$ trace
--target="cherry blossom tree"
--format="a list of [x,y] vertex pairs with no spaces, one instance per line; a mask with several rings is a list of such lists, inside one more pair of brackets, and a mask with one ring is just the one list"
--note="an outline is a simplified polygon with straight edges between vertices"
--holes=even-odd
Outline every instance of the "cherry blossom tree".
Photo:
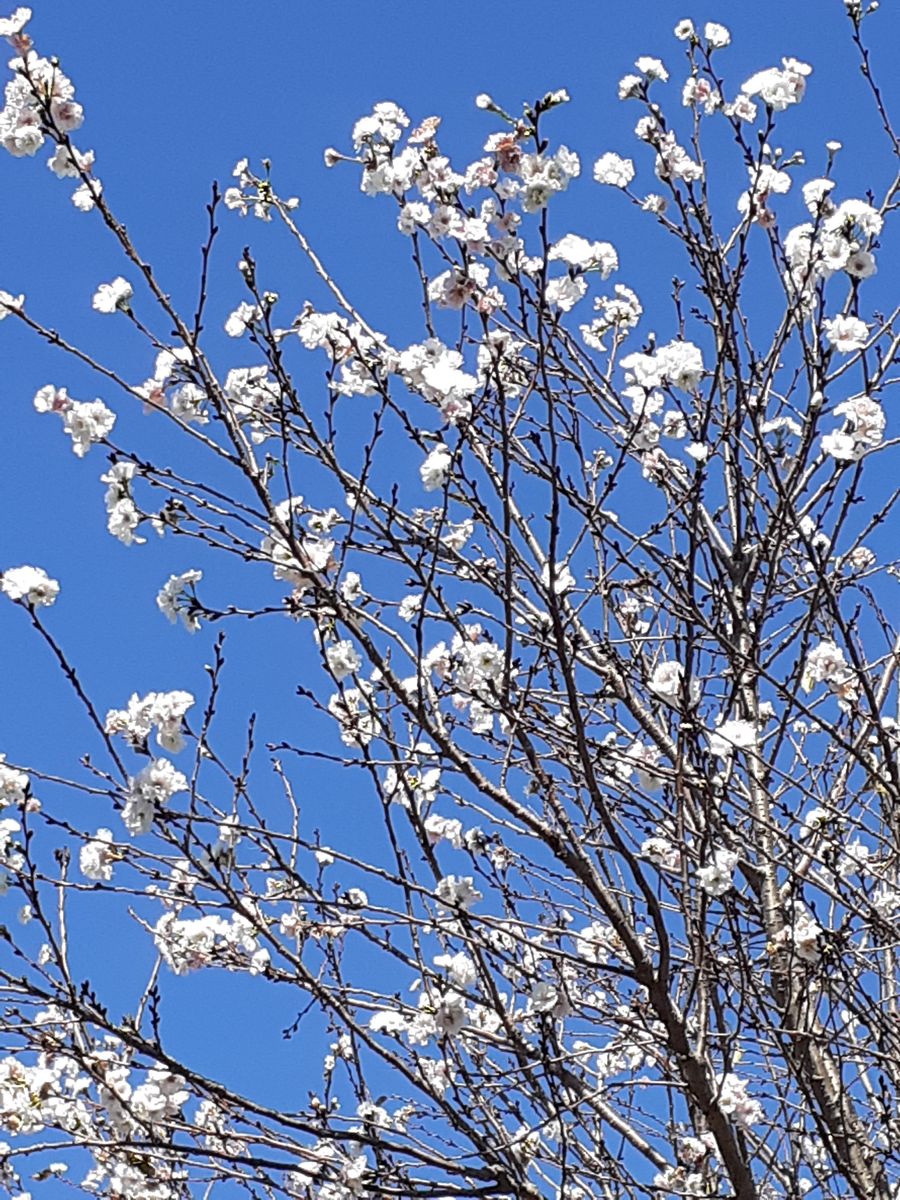
[[[173,658],[188,635],[211,638],[208,689],[91,696],[53,621],[68,599],[47,564],[5,564],[1,584],[37,654],[53,659],[95,735],[65,780],[4,746],[0,848],[8,909],[41,933],[37,953],[12,919],[0,930],[2,1183],[10,1195],[61,1187],[134,1200],[216,1196],[618,1200],[672,1196],[885,1200],[898,1194],[900,1129],[898,637],[890,530],[897,491],[868,499],[894,448],[883,405],[897,365],[899,308],[879,312],[866,295],[900,188],[900,148],[864,38],[877,5],[827,5],[837,44],[860,65],[893,180],[878,192],[836,186],[837,143],[787,154],[777,147],[809,85],[812,67],[788,56],[743,80],[728,78],[728,29],[679,21],[668,62],[641,56],[618,86],[637,119],[635,149],[563,145],[565,90],[516,108],[481,94],[486,139],[470,163],[452,163],[440,149],[440,120],[380,101],[326,157],[380,204],[421,309],[421,339],[395,346],[387,314],[362,312],[318,255],[270,165],[244,160],[210,201],[196,311],[180,312],[102,187],[103,161],[63,65],[37,44],[24,7],[0,23],[12,51],[0,140],[12,157],[40,155],[121,253],[121,277],[89,283],[110,331],[102,360],[41,320],[41,296],[0,293],[0,318],[20,325],[96,376],[100,400],[48,383],[32,400],[104,486],[109,535],[138,554],[147,538],[191,539],[197,566],[164,582],[156,603],[172,624]],[[250,974],[259,993],[291,997],[306,1070],[290,1112],[172,1048],[165,1019],[190,975]],[[642,326],[644,300],[620,281],[614,245],[559,226],[553,205],[575,182],[612,189],[678,244],[684,274],[652,308],[658,339]],[[227,645],[261,620],[281,623],[307,652],[298,681],[309,724],[221,734],[229,699]],[[67,917],[73,903],[115,906],[127,931],[117,954],[152,947],[153,967],[125,1016],[83,974]],[[221,224],[245,217],[255,242],[274,240],[332,295],[330,311],[271,291],[248,246],[226,304],[207,285]],[[372,830],[367,858],[322,841],[316,804],[297,797],[313,768],[363,797]],[[146,379],[128,379],[116,366],[118,329],[146,347]],[[219,371],[203,327],[224,325],[247,365]],[[119,441],[115,418],[130,406],[156,449]],[[178,469],[157,448],[179,446]]]

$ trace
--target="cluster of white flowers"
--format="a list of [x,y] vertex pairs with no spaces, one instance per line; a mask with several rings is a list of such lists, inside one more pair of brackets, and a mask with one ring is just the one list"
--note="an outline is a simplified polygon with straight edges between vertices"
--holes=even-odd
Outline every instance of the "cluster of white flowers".
[[462,824],[458,819],[444,817],[432,812],[424,821],[424,827],[429,843],[435,845],[442,841],[446,841],[450,846],[456,849],[461,849],[464,843],[464,838]]
[[[656,696],[673,704],[679,703],[682,695],[684,675],[684,668],[680,662],[673,660],[659,662],[654,669],[649,681],[649,688]],[[693,704],[699,696],[699,682],[695,679],[691,679],[689,698]]]
[[[62,72],[56,59],[43,58],[31,49],[31,38],[24,31],[32,10],[21,6],[10,18],[4,18],[0,29],[19,55],[9,63],[14,77],[6,84],[3,108],[0,112],[0,145],[14,157],[34,156],[45,143],[47,125],[51,124],[62,135],[69,135],[83,124],[83,107],[74,99],[75,89],[69,78]],[[57,144],[48,165],[58,178],[89,176],[94,157],[92,152],[70,154],[67,148]],[[98,179],[82,180],[71,199],[79,210],[88,211],[93,208],[102,188]]]
[[241,337],[251,325],[262,318],[262,311],[259,306],[246,302],[241,302],[228,316],[224,324],[224,331],[230,337],[234,338]]
[[610,957],[617,957],[622,951],[621,941],[612,927],[600,922],[594,922],[574,934],[576,954],[590,963],[597,965],[604,965]]
[[[454,202],[462,187],[470,193],[479,188],[493,188],[504,201],[518,200],[526,213],[543,209],[552,195],[564,191],[580,171],[579,157],[563,146],[553,153],[542,152],[526,153],[523,149],[524,131],[519,128],[489,135],[484,145],[487,156],[468,165],[463,175],[455,171],[446,157],[438,152],[436,140],[439,118],[428,118],[408,135],[407,143],[402,149],[397,146],[410,123],[404,111],[391,102],[381,102],[355,125],[351,139],[363,169],[360,189],[369,196],[391,194],[404,201],[398,224],[402,232],[410,234],[418,227],[427,228],[433,237],[453,236],[468,244],[472,253],[483,253],[486,245],[486,226],[491,220],[493,197],[477,216],[464,217],[455,210]],[[326,164],[332,165],[344,157],[331,149],[326,152]],[[564,92],[545,98],[549,106],[563,102]],[[406,200],[407,193],[415,189],[422,201]],[[491,110],[493,104],[485,102],[480,106]],[[429,204],[437,206],[432,213]]]
[[174,625],[180,618],[185,628],[192,633],[200,629],[200,620],[195,610],[194,585],[202,579],[202,570],[192,569],[180,574],[170,576],[157,595],[156,602],[160,612]]
[[606,152],[599,157],[594,164],[593,171],[593,179],[599,184],[624,189],[630,184],[634,177],[635,171],[632,160],[620,156],[612,152]]
[[358,671],[362,664],[361,657],[351,641],[343,640],[330,644],[325,651],[325,655],[328,667],[338,682]]
[[756,727],[752,722],[741,719],[730,719],[721,722],[709,735],[710,752],[717,757],[725,759],[731,758],[737,749],[756,749],[758,736]]
[[782,61],[782,66],[765,69],[753,75],[742,85],[741,92],[748,97],[758,97],[762,103],[776,112],[782,111],[801,100],[805,92],[807,78],[811,73],[812,69],[809,65],[790,57],[784,57]]
[[467,911],[476,903],[482,899],[481,893],[474,887],[474,879],[469,876],[448,875],[439,880],[435,889],[435,893],[440,903],[448,908],[460,908]]
[[661,869],[669,871],[680,871],[682,863],[682,854],[680,848],[668,837],[659,833],[644,840],[641,845],[641,856],[647,859]]
[[7,569],[0,577],[0,591],[11,600],[24,602],[33,607],[48,607],[54,603],[59,593],[59,583],[49,577],[43,569],[28,565],[18,567]]
[[420,468],[420,476],[425,491],[430,492],[444,487],[448,477],[452,460],[452,453],[445,444],[441,443],[430,451]]
[[158,921],[153,930],[155,944],[165,962],[175,974],[180,975],[215,964],[231,969],[245,969],[256,974],[264,969],[269,960],[269,950],[259,946],[251,921],[240,913],[233,913],[229,919],[215,914],[191,919],[179,917],[176,912],[167,912]]
[[143,697],[133,693],[126,709],[108,711],[105,721],[105,729],[108,734],[124,736],[135,748],[144,748],[153,727],[157,728],[156,741],[164,749],[175,754],[183,748],[185,743],[182,731],[183,720],[187,710],[194,704],[194,697],[188,692],[178,690],[164,693],[152,692]]
[[23,866],[24,860],[20,847],[14,838],[21,830],[21,826],[19,822],[11,818],[2,818],[0,822],[0,869],[0,894],[4,893],[8,886],[7,871],[16,872]]
[[771,228],[775,222],[775,214],[768,206],[769,196],[786,194],[790,189],[792,181],[787,171],[778,169],[769,163],[748,165],[748,171],[750,188],[739,196],[737,203],[738,212],[765,228]]
[[462,267],[453,267],[443,272],[430,281],[427,289],[428,299],[440,308],[459,310],[470,304],[480,315],[490,315],[503,305],[503,300],[501,292],[489,283],[490,275],[489,268],[483,263],[471,262]]
[[[291,583],[297,595],[309,588],[311,574],[327,571],[336,564],[333,555],[335,540],[327,536],[339,516],[335,509],[319,512],[308,509],[300,495],[276,505],[271,533],[262,540],[261,551],[265,558],[272,563],[274,577]],[[297,529],[296,517],[298,513],[306,513],[307,531]]]
[[747,1081],[732,1073],[726,1073],[718,1079],[719,1106],[726,1115],[732,1117],[744,1129],[756,1124],[763,1118],[763,1110],[761,1104],[749,1096]]
[[85,877],[92,880],[107,882],[111,880],[115,863],[120,860],[122,856],[113,843],[113,834],[109,828],[99,828],[93,837],[82,845],[79,852],[79,868]]
[[626,374],[626,382],[631,386],[648,390],[668,384],[682,391],[693,392],[701,380],[704,371],[701,350],[691,342],[676,339],[651,354],[637,352],[620,359],[620,365]]
[[591,242],[583,237],[570,233],[561,238],[551,246],[548,255],[548,261],[560,260],[574,272],[597,271],[605,281],[618,266],[618,256],[613,246],[606,242]]
[[737,853],[726,849],[717,849],[704,865],[698,869],[697,874],[698,881],[703,890],[709,895],[719,897],[731,890],[733,886],[733,875],[738,859]]
[[611,331],[617,339],[636,326],[643,311],[639,298],[633,290],[622,284],[615,284],[613,296],[603,296],[595,299],[594,308],[600,315],[593,318],[590,324],[580,325],[580,332],[587,345],[598,351],[604,352],[607,348],[602,339]]
[[380,728],[372,685],[364,680],[359,680],[359,686],[345,689],[332,695],[328,703],[328,710],[338,723],[341,739],[345,745],[352,747],[361,747],[367,745],[377,733]]
[[0,1127],[16,1135],[35,1134],[46,1128],[85,1129],[92,1127],[89,1108],[80,1097],[87,1083],[70,1056],[41,1054],[33,1064],[27,1064],[15,1056],[8,1056],[0,1061]]
[[207,397],[205,389],[193,378],[191,370],[194,355],[187,347],[161,350],[156,357],[153,376],[134,389],[135,394],[143,400],[146,409],[166,408],[181,421],[205,424],[208,420],[208,415],[204,407]]
[[841,708],[848,708],[857,696],[859,684],[855,671],[847,662],[843,650],[830,639],[824,639],[807,653],[801,684],[805,692],[810,692],[816,684],[824,682],[836,697]]
[[812,964],[818,961],[820,954],[819,937],[823,932],[822,928],[814,918],[800,905],[795,905],[789,923],[785,925],[775,940],[775,945],[785,947],[802,962]]
[[[863,200],[849,199],[836,206],[829,197],[835,181],[828,179],[814,179],[803,186],[804,201],[816,221],[804,223],[791,229],[784,238],[784,251],[788,269],[787,277],[806,308],[813,304],[812,292],[817,281],[841,272],[851,279],[864,280],[876,273],[876,261],[870,246],[883,227],[883,215]],[[825,324],[835,334],[828,339],[841,353],[851,350],[864,343],[868,330],[856,317],[838,316]]]
[[165,806],[174,795],[187,790],[188,784],[184,775],[176,769],[168,759],[156,759],[145,767],[134,778],[129,778],[122,818],[126,828],[133,835],[147,833],[151,828],[154,816],[158,809]]
[[136,472],[136,465],[132,462],[119,461],[112,464],[107,472],[100,476],[100,481],[107,485],[104,500],[107,517],[107,528],[110,534],[126,545],[141,543],[144,539],[136,536],[135,531],[141,519],[131,493],[131,483]]
[[552,196],[566,190],[570,182],[580,174],[579,156],[562,145],[554,154],[538,153],[522,154],[519,167],[522,183],[519,198],[524,212],[535,212],[545,207]]
[[425,342],[411,346],[399,355],[397,369],[407,387],[437,407],[445,421],[453,425],[471,414],[471,397],[479,385],[477,378],[463,371],[463,356],[457,351],[449,349],[436,338],[429,338]]
[[[365,330],[359,322],[349,322],[337,313],[319,313],[307,302],[295,327],[301,344],[308,350],[324,349],[329,355],[336,369],[331,385],[337,394],[366,396],[371,395],[378,389],[386,348],[385,339],[380,335],[374,336]],[[274,403],[278,398],[277,389],[267,382],[265,390],[271,394],[266,403]]]
[[844,426],[823,436],[821,449],[838,461],[856,461],[868,451],[882,443],[885,426],[885,415],[882,406],[864,394],[847,399],[835,407],[834,414],[845,418]]
[[276,383],[269,378],[266,365],[249,368],[236,368],[229,371],[222,391],[230,403],[232,412],[239,422],[248,427],[251,441],[257,445],[262,444],[271,434],[272,416],[280,401],[281,393]]
[[38,390],[34,397],[34,408],[40,413],[57,413],[62,419],[65,432],[71,437],[75,455],[82,458],[93,444],[103,441],[112,430],[115,423],[115,414],[99,399],[88,402],[73,401],[64,388],[58,389],[53,385],[47,385]]

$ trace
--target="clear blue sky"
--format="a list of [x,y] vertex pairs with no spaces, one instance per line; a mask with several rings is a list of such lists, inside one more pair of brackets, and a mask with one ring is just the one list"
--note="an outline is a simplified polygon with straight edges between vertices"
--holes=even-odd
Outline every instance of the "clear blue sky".
[[[94,149],[108,199],[174,299],[186,310],[193,304],[210,182],[226,184],[236,158],[269,156],[280,191],[301,196],[300,224],[358,306],[399,345],[420,338],[418,299],[389,203],[361,196],[355,168],[324,169],[323,147],[348,148],[351,124],[378,100],[396,99],[416,121],[432,113],[444,115],[441,144],[460,164],[475,158],[494,123],[472,106],[475,94],[487,90],[511,109],[551,88],[567,87],[573,102],[554,117],[550,132],[582,155],[583,176],[554,212],[557,235],[571,230],[615,243],[620,255],[619,281],[634,285],[650,311],[644,328],[655,328],[654,287],[660,298],[659,332],[669,337],[668,283],[679,266],[661,235],[629,214],[620,197],[590,181],[590,163],[605,149],[640,157],[631,132],[638,110],[615,101],[615,83],[639,54],[661,55],[674,77],[665,94],[677,105],[683,49],[670,34],[679,17],[727,23],[734,43],[720,58],[732,94],[749,74],[790,54],[814,64],[806,100],[781,125],[811,155],[807,178],[819,173],[823,141],[833,137],[845,143],[836,173],[841,195],[856,195],[860,176],[883,188],[890,166],[880,131],[864,99],[841,0],[736,0],[698,8],[668,0],[458,3],[279,0],[139,3],[135,0],[35,0],[32,33],[40,53],[57,55],[87,113],[77,144]],[[55,421],[35,414],[30,401],[36,388],[52,380],[81,400],[100,395],[119,411],[122,436],[149,437],[139,415],[125,416],[120,398],[6,321],[0,328],[0,388],[5,446],[0,482],[0,568],[33,561],[61,581],[62,596],[49,618],[101,710],[124,704],[131,692],[184,687],[202,696],[212,631],[190,638],[158,615],[154,595],[168,575],[198,564],[191,545],[169,539],[126,550],[105,532],[101,451],[75,460]],[[35,314],[139,383],[153,365],[123,323],[90,311],[95,285],[127,271],[96,216],[77,214],[40,153],[33,161],[0,157],[0,288],[25,293]],[[87,724],[18,610],[0,605],[0,753],[62,773],[92,744]],[[249,1037],[258,986],[217,975],[173,982],[199,1005],[174,1032],[193,1044],[202,1066],[215,1070],[225,1046],[239,1076],[252,1088],[266,1078],[269,1099],[286,1104],[304,1095],[301,1047],[284,1050],[276,1032],[294,1013],[282,997],[271,1017],[276,1033],[265,1048]],[[261,740],[289,735],[306,716],[293,694],[308,661],[308,633],[284,622],[240,631],[229,652],[228,697],[235,731],[251,709],[262,714]],[[213,361],[222,368],[247,364],[247,354],[220,333],[222,320],[241,295],[233,266],[249,240],[265,283],[281,293],[291,313],[316,292],[299,259],[285,258],[285,239],[273,228],[225,214],[208,323]],[[895,63],[900,17],[889,1],[867,27],[888,103],[900,99]],[[147,966],[116,960],[104,938],[82,928],[82,969],[134,983]],[[325,803],[347,784],[311,774],[303,800],[351,828],[354,810]],[[213,601],[233,600],[226,575],[205,563]],[[735,196],[745,180],[735,171],[721,190]],[[233,1039],[235,1012],[249,1038],[245,1046]]]

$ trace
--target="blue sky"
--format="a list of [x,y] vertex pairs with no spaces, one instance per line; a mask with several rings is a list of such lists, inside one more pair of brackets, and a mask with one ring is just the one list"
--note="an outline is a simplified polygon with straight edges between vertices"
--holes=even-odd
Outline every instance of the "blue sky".
[[[416,120],[443,114],[441,147],[462,164],[476,157],[495,123],[472,105],[475,94],[486,90],[511,109],[551,88],[567,87],[573,102],[552,117],[550,133],[581,154],[584,174],[554,212],[555,228],[613,241],[620,253],[619,279],[636,287],[648,307],[648,326],[669,337],[668,283],[680,265],[662,234],[627,211],[619,196],[590,183],[590,162],[604,150],[641,155],[630,133],[638,113],[615,99],[615,83],[639,54],[661,55],[674,77],[666,93],[677,106],[683,49],[670,33],[679,17],[720,20],[731,28],[734,43],[720,58],[732,94],[749,74],[790,54],[814,64],[806,102],[786,116],[782,128],[811,154],[807,178],[819,173],[828,137],[845,143],[836,172],[842,194],[856,195],[860,176],[882,188],[891,169],[882,134],[865,100],[841,0],[763,0],[697,8],[664,0],[480,3],[364,2],[140,3],[103,0],[36,0],[32,31],[39,52],[57,55],[87,113],[77,144],[94,149],[108,200],[178,306],[193,305],[210,182],[227,183],[235,159],[269,157],[281,192],[301,196],[301,226],[362,311],[398,345],[420,338],[418,298],[389,204],[360,195],[355,168],[324,169],[321,150],[331,144],[347,150],[352,123],[378,100],[394,99]],[[123,704],[132,692],[183,687],[202,696],[212,630],[192,638],[168,625],[155,609],[155,593],[168,575],[196,565],[192,547],[170,539],[126,550],[105,532],[101,452],[75,460],[55,421],[33,413],[31,396],[50,380],[84,400],[99,394],[117,408],[121,400],[8,321],[0,327],[0,390],[6,450],[0,475],[0,568],[34,561],[62,582],[63,595],[49,619],[102,711]],[[77,213],[40,153],[33,161],[0,157],[0,288],[26,294],[36,316],[139,383],[153,365],[125,324],[90,311],[95,285],[126,270],[97,218]],[[91,744],[88,726],[19,611],[0,606],[3,683],[0,693],[0,748],[13,760],[64,774]],[[285,736],[306,718],[293,692],[309,666],[307,633],[269,622],[241,632],[228,647],[228,729],[237,735],[250,710],[261,714],[262,739]],[[223,319],[241,296],[234,265],[249,240],[265,284],[278,290],[293,313],[307,296],[323,299],[278,230],[224,213],[208,323],[211,354],[223,372],[247,357],[220,332]],[[281,997],[271,1019],[277,1034],[266,1049],[229,1040],[235,1015],[249,1017],[260,994],[254,982],[216,977],[216,1004],[204,980],[178,981],[185,1012],[205,1003],[202,1034],[189,1016],[183,1032],[211,1071],[222,1063],[224,1044],[236,1070],[254,1087],[280,1052],[277,1032],[293,1013]],[[353,804],[344,781],[310,771],[303,800],[353,837]],[[887,101],[897,101],[900,81],[883,46],[897,45],[900,16],[886,4],[868,27]],[[147,964],[115,961],[103,939],[84,926],[83,968],[134,983]],[[279,1102],[303,1094],[302,1055],[295,1048],[290,1074],[276,1075]],[[123,434],[152,439],[139,415],[122,414]],[[226,575],[203,563],[218,599],[229,600]],[[733,160],[721,194],[735,196],[745,183]],[[656,288],[661,301],[658,318],[647,303]]]

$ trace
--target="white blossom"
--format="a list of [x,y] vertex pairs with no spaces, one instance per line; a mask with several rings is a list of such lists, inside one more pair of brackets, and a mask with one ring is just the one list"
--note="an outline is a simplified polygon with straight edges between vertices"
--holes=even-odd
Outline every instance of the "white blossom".
[[738,860],[737,854],[727,849],[717,849],[701,868],[697,869],[697,877],[700,885],[707,894],[719,898],[733,888],[733,872]]
[[107,827],[96,830],[93,838],[81,846],[79,853],[79,866],[82,874],[91,880],[108,882],[112,879],[114,864],[122,857],[113,844],[113,833]]
[[598,184],[625,189],[630,184],[634,177],[635,172],[632,160],[620,156],[612,152],[606,152],[598,158],[594,164],[593,177]]
[[0,589],[10,600],[23,601],[34,607],[48,607],[54,603],[59,593],[59,583],[49,577],[43,569],[31,566],[22,566],[8,569],[0,577]]
[[185,628],[190,632],[196,632],[200,627],[200,619],[192,607],[193,602],[190,596],[185,596],[186,592],[202,579],[202,570],[192,569],[180,574],[170,576],[156,597],[157,607],[170,622],[175,624],[180,618]]
[[421,466],[419,471],[423,486],[425,491],[430,492],[443,487],[446,483],[452,461],[452,452],[442,443],[431,450]]
[[822,323],[828,342],[840,353],[850,353],[864,347],[867,339],[869,330],[865,322],[857,318],[849,316],[837,316]]
[[362,659],[350,640],[342,640],[327,647],[325,652],[328,668],[338,681],[359,670],[362,664]]
[[92,305],[95,310],[101,313],[110,314],[118,310],[127,310],[133,294],[133,289],[130,283],[122,277],[117,277],[110,283],[101,283],[92,299]]

